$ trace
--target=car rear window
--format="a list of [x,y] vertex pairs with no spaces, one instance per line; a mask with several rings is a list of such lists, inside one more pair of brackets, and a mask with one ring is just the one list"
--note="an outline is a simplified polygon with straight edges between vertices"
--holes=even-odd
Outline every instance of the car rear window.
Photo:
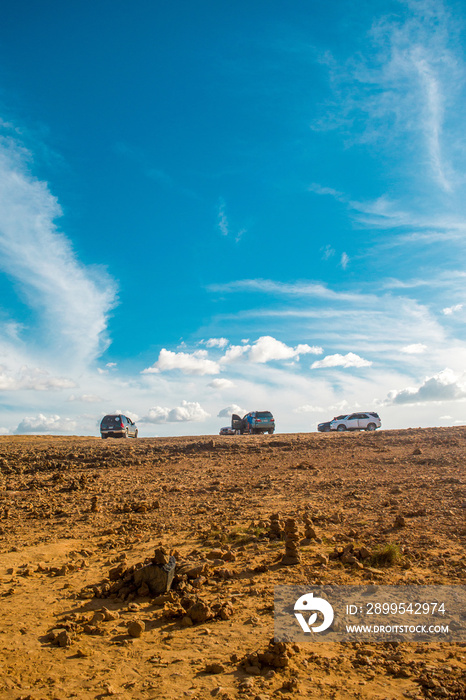
[[261,411],[263,412],[257,412],[256,417],[259,418],[272,418],[272,416],[271,412],[265,411]]
[[120,423],[120,416],[106,416],[102,419],[101,426],[104,427],[108,427],[113,426]]

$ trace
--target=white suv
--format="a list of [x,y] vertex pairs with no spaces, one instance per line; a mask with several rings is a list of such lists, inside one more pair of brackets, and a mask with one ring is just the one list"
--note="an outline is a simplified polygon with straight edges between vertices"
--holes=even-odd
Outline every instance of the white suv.
[[330,422],[330,430],[335,430],[341,432],[348,430],[362,430],[373,431],[380,427],[381,427],[381,421],[379,415],[374,412],[367,412],[363,413],[355,413],[342,417],[337,418]]

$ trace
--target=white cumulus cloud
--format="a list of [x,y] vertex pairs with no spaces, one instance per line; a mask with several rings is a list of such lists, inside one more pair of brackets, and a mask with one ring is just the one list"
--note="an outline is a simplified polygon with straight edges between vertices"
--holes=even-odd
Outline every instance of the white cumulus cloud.
[[372,362],[365,359],[354,353],[350,352],[345,355],[337,354],[327,356],[320,360],[315,362],[311,365],[311,369],[328,368],[341,366],[345,368],[354,367],[358,368],[371,366]]
[[312,347],[306,344],[300,344],[293,348],[278,340],[271,336],[263,336],[256,340],[250,349],[248,357],[249,361],[257,363],[265,363],[272,360],[279,360],[284,359],[297,358],[302,354],[321,354],[324,350],[319,347]]
[[415,344],[412,344],[405,346],[401,348],[401,352],[402,352],[406,354],[420,354],[424,353],[427,348],[427,346],[423,344],[419,343]]
[[410,387],[400,390],[394,390],[389,393],[385,402],[387,405],[394,404],[412,404],[434,402],[452,401],[466,398],[466,376],[458,377],[451,369],[447,368],[433,376],[426,378],[421,386],[417,387]]
[[175,370],[179,370],[185,374],[194,375],[207,375],[218,374],[220,370],[219,364],[212,360],[208,359],[208,353],[204,350],[198,350],[193,353],[175,352],[163,348],[160,352],[158,360],[150,367],[143,370],[142,374],[156,373]]
[[71,432],[75,431],[77,425],[76,421],[71,420],[67,418],[63,418],[58,415],[53,415],[47,416],[39,413],[36,417],[26,417],[20,422],[15,431],[16,434],[31,433],[40,433]]
[[205,343],[206,347],[210,348],[214,347],[223,348],[227,346],[229,341],[225,338],[221,337],[222,338],[212,338],[208,339]]
[[461,304],[457,304],[450,307],[443,308],[442,313],[445,315],[451,315],[458,312],[462,310],[463,306],[463,304],[459,303]]
[[235,386],[233,382],[230,380],[222,378],[217,378],[209,382],[208,386],[214,389],[218,389],[219,390],[231,388]]
[[260,336],[254,343],[240,346],[236,345],[230,346],[220,360],[222,364],[234,362],[245,355],[248,362],[261,364],[276,360],[285,360],[294,358],[299,359],[299,356],[305,354],[322,354],[323,348],[316,346],[310,346],[307,344],[299,344],[295,347],[289,346],[282,342],[271,336]]
[[207,419],[210,414],[205,411],[198,402],[190,402],[182,400],[181,406],[173,408],[168,408],[157,406],[149,409],[147,415],[140,419],[140,422],[158,424],[163,423],[186,422],[201,422]]
[[251,346],[249,345],[241,345],[243,346],[235,345],[231,345],[226,351],[224,355],[219,362],[223,364],[233,363],[247,353]]
[[231,418],[232,414],[236,414],[242,416],[247,412],[236,404],[232,404],[219,411],[216,417],[227,418]]

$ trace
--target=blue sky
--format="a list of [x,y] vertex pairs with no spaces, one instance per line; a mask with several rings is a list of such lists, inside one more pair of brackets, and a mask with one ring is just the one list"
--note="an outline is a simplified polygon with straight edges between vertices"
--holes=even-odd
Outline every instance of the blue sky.
[[0,41],[0,434],[31,432],[96,434],[101,415],[119,410],[137,418],[142,436],[217,433],[232,411],[273,410],[279,432],[311,431],[318,422],[349,410],[379,410],[385,428],[466,423],[465,269],[465,5],[427,1],[306,3],[262,2],[97,2],[18,2],[3,6]]

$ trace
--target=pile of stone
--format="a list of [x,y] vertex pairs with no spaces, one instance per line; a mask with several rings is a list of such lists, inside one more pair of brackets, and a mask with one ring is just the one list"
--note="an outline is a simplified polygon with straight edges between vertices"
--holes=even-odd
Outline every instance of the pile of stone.
[[285,565],[297,565],[301,560],[298,548],[298,543],[300,539],[300,536],[297,524],[295,519],[291,518],[286,520],[284,529],[285,537],[285,553],[280,562]]
[[210,605],[201,599],[184,596],[177,601],[167,602],[164,607],[163,612],[164,617],[168,619],[180,619],[182,627],[189,627],[195,624],[199,624],[213,620],[228,620],[233,615],[234,609],[230,602],[217,602]]
[[155,550],[154,555],[151,559],[128,567],[126,561],[122,561],[119,565],[111,569],[107,578],[98,585],[87,587],[80,592],[80,598],[113,598],[121,600],[133,600],[137,597],[154,596],[165,593],[170,590],[174,579],[176,563],[175,557],[168,554],[164,547],[160,547]]
[[304,536],[305,540],[301,543],[305,544],[309,544],[313,540],[317,540],[318,536],[314,526],[313,522],[308,513],[305,513],[303,517],[304,523]]
[[278,641],[273,638],[269,642],[268,646],[264,652],[255,652],[248,654],[241,659],[240,665],[249,675],[260,675],[262,670],[268,668],[283,669],[289,666],[291,658],[301,651],[299,645]]
[[354,543],[349,543],[343,547],[339,546],[335,547],[334,551],[329,554],[329,558],[333,560],[339,560],[344,564],[349,564],[361,569],[364,568],[363,562],[367,562],[371,557],[371,552],[364,546],[357,548],[355,547]]
[[280,519],[280,514],[278,513],[270,515],[269,536],[270,540],[282,539],[283,531],[283,523]]

